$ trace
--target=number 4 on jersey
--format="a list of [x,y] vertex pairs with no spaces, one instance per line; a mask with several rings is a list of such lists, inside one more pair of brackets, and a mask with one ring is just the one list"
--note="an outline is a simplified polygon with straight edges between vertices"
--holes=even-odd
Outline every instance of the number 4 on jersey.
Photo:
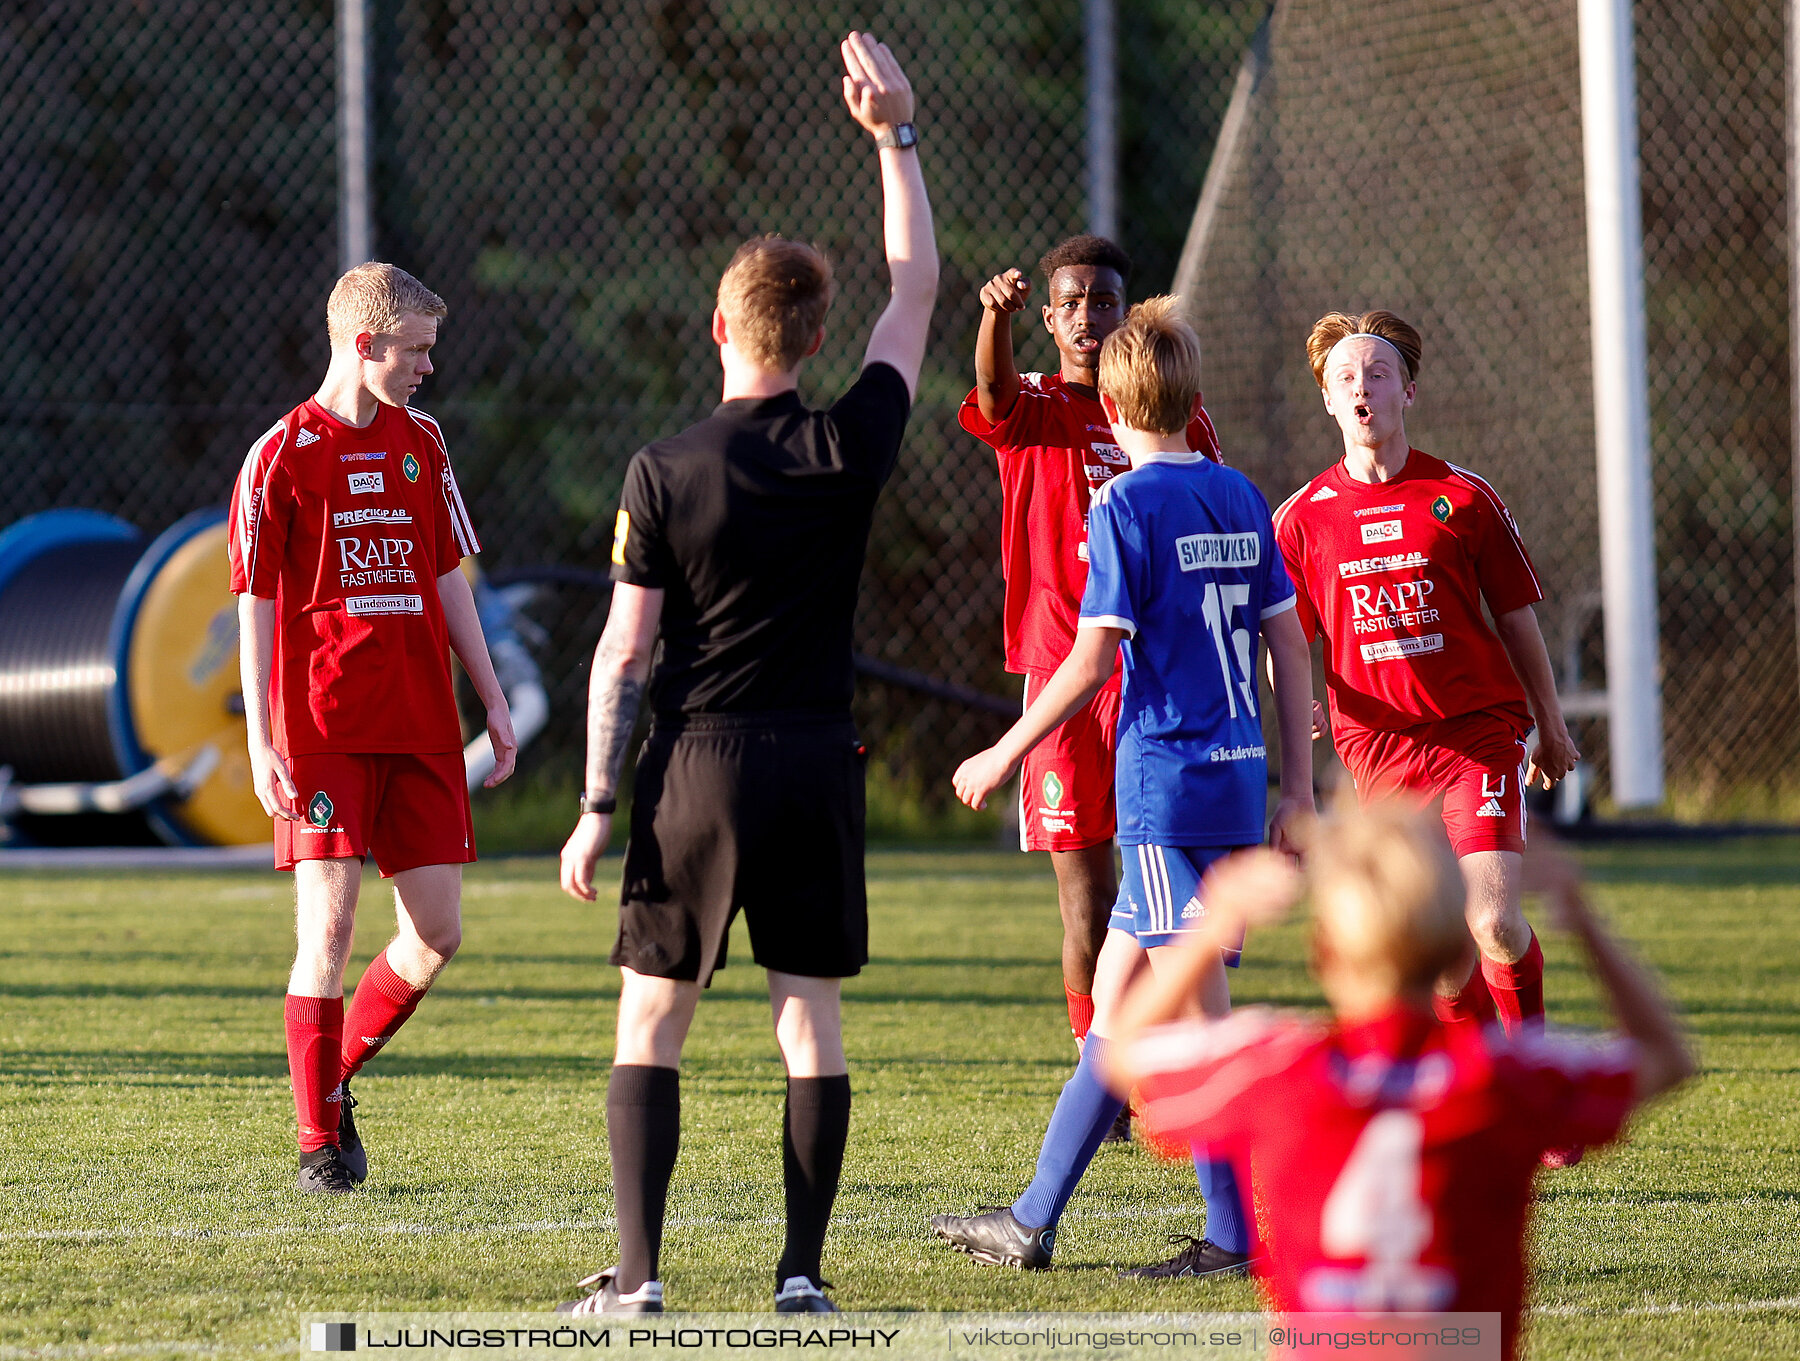
[[1439,1308],[1454,1295],[1455,1281],[1441,1268],[1421,1265],[1418,1259],[1433,1239],[1434,1222],[1431,1210],[1421,1195],[1423,1124],[1416,1112],[1388,1109],[1375,1115],[1360,1135],[1322,1207],[1319,1248],[1333,1259],[1362,1259],[1366,1264],[1359,1269],[1319,1266],[1310,1271],[1303,1287],[1313,1308],[1336,1309],[1423,1311]]

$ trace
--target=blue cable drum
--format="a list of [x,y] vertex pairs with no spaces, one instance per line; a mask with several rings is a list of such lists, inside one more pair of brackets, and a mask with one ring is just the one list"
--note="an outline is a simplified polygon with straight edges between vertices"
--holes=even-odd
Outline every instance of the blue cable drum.
[[[27,517],[0,534],[0,766],[10,766],[18,784],[97,784],[121,780],[148,769],[162,756],[181,756],[196,744],[160,745],[175,719],[191,715],[209,730],[224,729],[214,746],[232,751],[242,746],[242,722],[213,693],[224,683],[235,692],[235,614],[221,570],[195,595],[195,563],[223,557],[223,511],[209,509],[189,515],[145,546],[145,536],[125,521],[88,510],[58,510]],[[193,796],[184,801],[165,797],[126,813],[20,814],[10,829],[27,840],[62,845],[102,843],[200,845],[216,839],[217,808],[200,807],[202,827],[193,827]],[[229,636],[212,640],[211,687],[204,697],[190,686],[142,686],[146,657],[180,673],[190,659],[170,649],[171,616],[193,615],[227,615]],[[157,734],[147,737],[140,725],[147,714]]]
[[120,591],[142,552],[143,535],[125,521],[91,511],[56,510],[29,517],[0,534],[0,765],[11,766],[17,781],[34,782],[115,780],[127,775],[112,730],[109,705],[119,679],[110,637]]

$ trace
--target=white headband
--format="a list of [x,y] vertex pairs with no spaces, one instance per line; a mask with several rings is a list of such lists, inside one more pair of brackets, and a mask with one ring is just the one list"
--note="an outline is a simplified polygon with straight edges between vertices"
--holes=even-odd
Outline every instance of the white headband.
[[1371,339],[1379,341],[1393,350],[1396,356],[1400,358],[1403,367],[1410,376],[1411,369],[1404,356],[1394,344],[1385,337],[1371,333],[1357,332],[1343,337],[1333,345],[1327,355],[1325,363],[1328,367],[1338,348],[1348,341],[1358,339]]

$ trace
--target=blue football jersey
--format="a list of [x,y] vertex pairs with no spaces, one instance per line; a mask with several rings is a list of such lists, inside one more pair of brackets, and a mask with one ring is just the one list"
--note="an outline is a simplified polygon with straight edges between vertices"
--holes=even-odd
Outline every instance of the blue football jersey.
[[1195,454],[1156,455],[1099,488],[1091,502],[1088,541],[1090,565],[1079,625],[1116,627],[1127,631],[1116,771],[1119,842],[1126,845],[1203,846],[1253,844],[1263,839],[1267,796],[1267,767],[1256,670],[1261,621],[1295,606],[1295,593],[1278,550],[1266,500],[1244,475]]

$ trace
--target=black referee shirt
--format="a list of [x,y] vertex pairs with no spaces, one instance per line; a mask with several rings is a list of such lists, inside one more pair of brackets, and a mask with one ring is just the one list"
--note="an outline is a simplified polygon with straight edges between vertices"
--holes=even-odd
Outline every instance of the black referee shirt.
[[892,366],[876,362],[828,411],[809,411],[794,391],[764,399],[735,399],[721,403],[711,417],[635,453],[625,479],[612,556],[612,579],[666,592],[660,622],[661,652],[650,687],[650,705],[658,715],[709,713],[848,713],[853,695],[852,624],[875,500],[895,465],[911,403],[905,382]]

